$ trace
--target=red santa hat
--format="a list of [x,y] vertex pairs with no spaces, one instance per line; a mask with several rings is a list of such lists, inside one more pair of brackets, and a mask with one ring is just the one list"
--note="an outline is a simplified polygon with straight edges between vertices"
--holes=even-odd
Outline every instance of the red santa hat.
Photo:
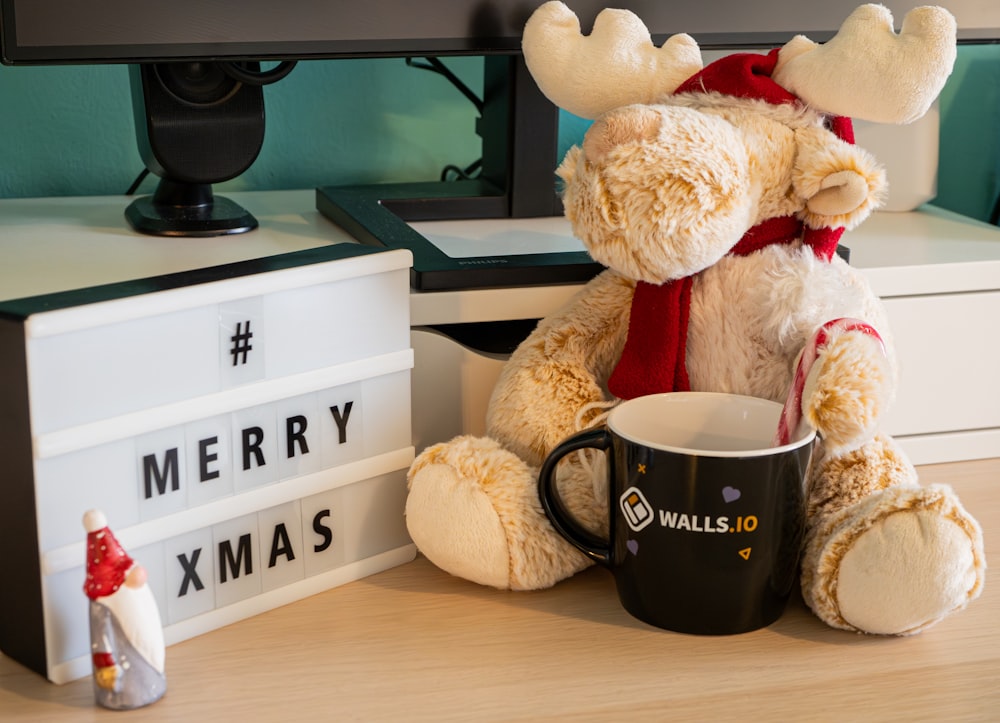
[[124,583],[127,574],[134,564],[133,559],[126,553],[109,528],[104,514],[98,510],[90,510],[84,515],[83,523],[87,533],[87,551],[86,578],[83,588],[88,598],[94,600],[114,594]]

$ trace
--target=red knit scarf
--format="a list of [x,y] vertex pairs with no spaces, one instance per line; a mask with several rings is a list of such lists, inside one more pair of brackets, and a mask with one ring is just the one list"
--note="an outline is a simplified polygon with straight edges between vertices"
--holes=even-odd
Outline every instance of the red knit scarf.
[[[649,394],[690,389],[685,362],[691,291],[694,275],[656,285],[641,281],[637,283],[632,302],[627,337],[622,356],[609,379],[608,388],[617,398],[628,399]],[[747,256],[771,244],[788,244],[802,238],[804,244],[810,246],[818,258],[830,260],[844,229],[803,230],[803,224],[792,215],[767,220],[750,229],[730,251],[728,255]]]

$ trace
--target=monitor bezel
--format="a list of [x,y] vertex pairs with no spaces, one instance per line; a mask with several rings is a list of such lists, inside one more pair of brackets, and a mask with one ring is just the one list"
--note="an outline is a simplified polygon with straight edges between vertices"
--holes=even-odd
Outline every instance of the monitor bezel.
[[[15,65],[137,63],[198,60],[305,60],[316,59],[516,54],[520,52],[520,36],[523,23],[540,2],[485,2],[470,4],[465,0],[451,0],[459,4],[469,29],[462,35],[457,28],[443,37],[364,37],[361,30],[350,30],[352,37],[266,41],[234,38],[212,42],[177,43],[172,41],[129,44],[43,45],[18,43],[16,9],[19,3],[32,0],[0,0],[0,41],[3,63]],[[660,5],[646,13],[639,7],[634,11],[649,24],[658,45],[672,32],[690,32],[701,48],[711,50],[778,47],[797,34],[804,34],[818,43],[828,40],[838,28],[794,27],[791,19],[779,29],[763,31],[759,28],[701,32],[684,26],[689,23],[678,14],[677,27],[665,28],[664,14],[676,10]],[[951,5],[959,21],[959,43],[983,43],[1000,42],[1000,27],[981,27],[984,22],[1000,22],[1000,12],[994,11],[998,18],[965,12],[965,0],[945,0],[942,5]],[[567,3],[580,17],[585,33],[599,9],[616,4],[602,0],[571,0]],[[915,0],[882,0],[892,11],[898,25],[907,8],[920,3]],[[760,17],[783,13],[780,6],[771,0],[759,8]],[[839,13],[838,4],[844,4],[843,17],[856,5],[850,0],[839,0],[826,13]],[[437,11],[442,12],[453,5],[438,2]],[[726,4],[737,0],[723,0],[723,12]],[[816,24],[834,23],[832,19]]]

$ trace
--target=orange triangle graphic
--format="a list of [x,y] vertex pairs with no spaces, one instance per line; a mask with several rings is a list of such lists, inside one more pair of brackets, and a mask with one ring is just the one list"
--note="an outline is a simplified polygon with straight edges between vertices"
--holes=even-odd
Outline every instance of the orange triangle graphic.
[[752,548],[748,547],[737,552],[744,560],[749,560],[751,553]]

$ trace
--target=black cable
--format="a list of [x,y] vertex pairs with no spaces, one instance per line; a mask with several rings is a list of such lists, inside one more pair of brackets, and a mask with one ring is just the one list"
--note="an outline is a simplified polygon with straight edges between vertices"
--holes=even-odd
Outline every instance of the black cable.
[[259,86],[268,85],[284,78],[297,66],[297,61],[283,61],[273,68],[266,71],[256,71],[247,69],[242,62],[234,61],[225,61],[218,64],[224,73],[234,79],[248,85]]
[[994,225],[1000,226],[1000,194],[998,194],[997,198],[989,218],[990,223]]
[[453,174],[462,180],[470,180],[475,178],[474,173],[480,170],[482,163],[482,159],[478,159],[464,169],[452,164],[447,165],[442,171],[440,181],[448,181],[448,174]]
[[[484,108],[484,101],[478,96],[440,60],[434,57],[427,57],[423,58],[425,64],[419,64],[414,58],[408,57],[404,60],[409,67],[430,71],[442,75],[472,103],[481,115]],[[473,174],[481,168],[482,164],[481,157],[464,169],[452,164],[446,166],[441,170],[440,181],[448,181],[449,174],[453,174],[460,180],[470,180],[474,178]]]
[[406,57],[405,61],[407,65],[414,68],[426,70],[440,74],[450,81],[464,96],[472,102],[480,113],[483,111],[484,104],[482,99],[478,97],[475,93],[442,62],[438,59],[433,57],[428,57],[424,58],[426,65],[417,63],[414,58]]
[[144,179],[148,176],[150,172],[148,168],[144,168],[138,175],[129,188],[125,193],[126,196],[130,196],[134,194]]

